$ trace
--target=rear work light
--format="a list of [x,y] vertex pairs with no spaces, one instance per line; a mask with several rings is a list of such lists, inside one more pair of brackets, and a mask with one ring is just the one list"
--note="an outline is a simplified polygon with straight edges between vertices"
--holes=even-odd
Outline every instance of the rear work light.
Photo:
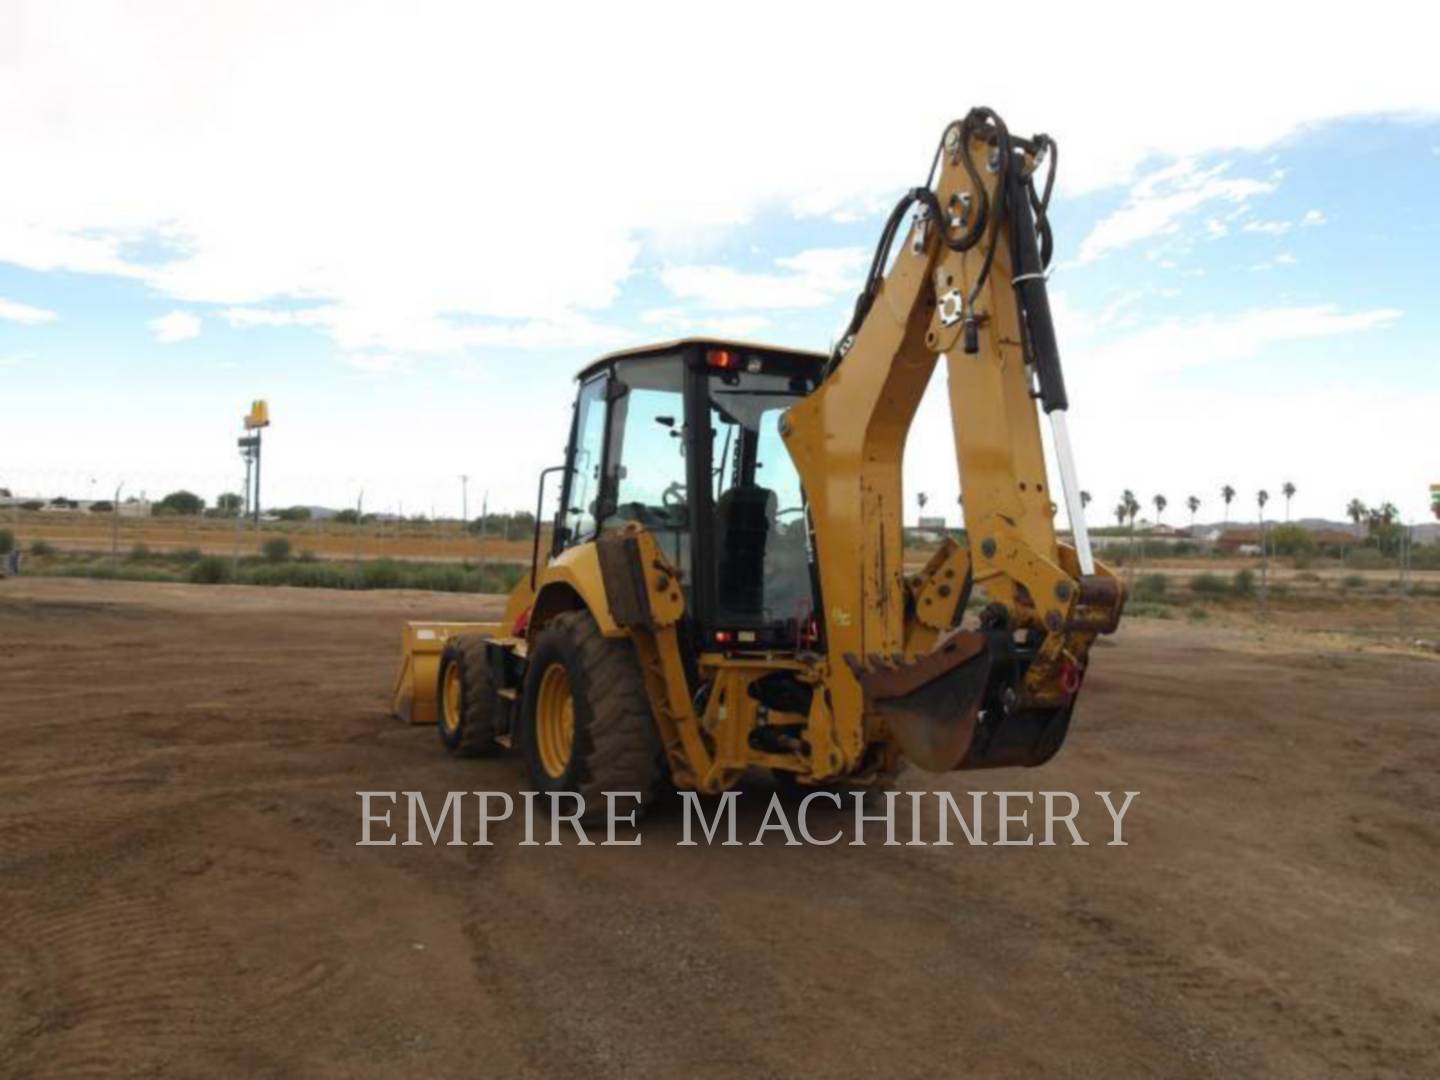
[[718,370],[729,371],[738,370],[741,366],[741,359],[738,354],[727,349],[709,349],[706,354],[706,361],[708,366]]

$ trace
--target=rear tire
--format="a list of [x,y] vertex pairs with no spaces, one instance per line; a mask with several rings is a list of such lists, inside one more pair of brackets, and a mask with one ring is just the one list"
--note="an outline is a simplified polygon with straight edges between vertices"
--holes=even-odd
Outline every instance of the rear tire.
[[449,640],[443,650],[438,676],[437,699],[437,728],[442,742],[453,755],[464,757],[483,756],[498,751],[495,728],[498,695],[490,672],[486,639],[475,635],[463,635]]
[[[589,611],[571,611],[555,616],[539,633],[528,657],[524,699],[523,754],[529,779],[536,790],[544,792],[575,792],[584,799],[586,825],[606,819],[605,792],[638,792],[642,810],[654,800],[664,778],[664,754],[634,648],[629,640],[605,638]],[[617,801],[617,810],[628,814],[634,805],[632,800]]]

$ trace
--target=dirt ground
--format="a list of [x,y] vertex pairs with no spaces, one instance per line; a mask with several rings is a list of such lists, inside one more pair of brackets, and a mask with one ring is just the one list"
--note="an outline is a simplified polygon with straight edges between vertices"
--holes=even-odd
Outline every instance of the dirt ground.
[[[643,823],[641,847],[520,847],[517,822],[495,829],[496,847],[360,847],[359,790],[495,791],[524,787],[516,760],[452,761],[428,729],[399,726],[386,712],[401,619],[491,615],[499,601],[469,597],[21,579],[0,582],[0,1075],[339,1076],[1436,1076],[1440,1062],[1440,660],[1337,638],[1133,619],[1099,649],[1070,740],[1059,759],[1039,771],[900,777],[904,790],[1075,790],[1088,847],[877,846],[791,847],[677,847],[682,813],[672,800]],[[1140,791],[1126,819],[1127,847],[1112,847],[1095,791]],[[770,790],[760,778],[745,792],[741,839],[751,839]]]

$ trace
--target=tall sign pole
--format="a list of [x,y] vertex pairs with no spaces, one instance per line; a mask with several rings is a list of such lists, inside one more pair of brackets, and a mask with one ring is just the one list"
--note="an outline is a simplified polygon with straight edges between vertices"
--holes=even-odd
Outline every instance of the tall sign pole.
[[[270,426],[268,403],[261,398],[252,402],[251,410],[244,418],[245,431],[253,433],[240,440],[240,445],[246,456],[247,466],[247,487],[246,498],[249,503],[253,524],[258,529],[261,509],[260,486],[261,435],[264,428]],[[250,488],[250,466],[253,461],[253,499]]]

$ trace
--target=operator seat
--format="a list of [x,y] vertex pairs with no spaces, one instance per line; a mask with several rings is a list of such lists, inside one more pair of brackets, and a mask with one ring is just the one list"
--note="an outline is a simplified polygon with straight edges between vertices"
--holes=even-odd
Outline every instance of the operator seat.
[[755,485],[741,485],[725,491],[716,502],[718,542],[718,597],[721,608],[728,614],[763,616],[765,558],[768,539],[779,507],[775,491]]

